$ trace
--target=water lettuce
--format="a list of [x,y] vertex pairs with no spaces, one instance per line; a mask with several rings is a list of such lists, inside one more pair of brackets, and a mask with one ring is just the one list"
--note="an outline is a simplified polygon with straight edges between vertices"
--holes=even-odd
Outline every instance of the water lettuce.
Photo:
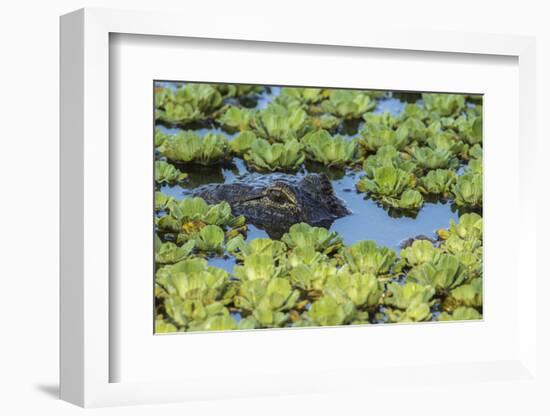
[[461,95],[444,93],[423,93],[422,98],[424,105],[429,112],[437,114],[439,116],[446,117],[458,115],[465,107],[466,103],[465,96]]
[[237,155],[242,156],[250,151],[252,145],[257,139],[254,133],[250,131],[243,131],[238,135],[231,141],[229,142],[229,146],[232,152]]
[[191,237],[195,243],[196,248],[201,251],[210,252],[223,252],[224,248],[224,244],[225,236],[223,229],[216,225],[207,225],[202,227],[199,232],[195,235]]
[[456,256],[448,254],[441,254],[437,260],[421,264],[411,269],[407,275],[407,279],[425,286],[430,286],[441,292],[449,291],[463,283],[467,277],[466,269]]
[[221,135],[209,133],[202,138],[192,131],[182,131],[166,139],[158,149],[161,155],[171,160],[183,163],[193,163],[203,165],[209,165],[221,162],[227,159],[228,154],[227,149],[227,140]]
[[316,263],[309,265],[303,264],[299,264],[290,270],[289,277],[290,280],[294,286],[304,291],[321,293],[327,281],[330,277],[335,276],[341,272],[334,266],[325,262],[320,263]]
[[377,306],[382,294],[381,286],[375,275],[366,273],[365,274],[357,273],[353,274],[347,273],[338,273],[328,277],[324,291],[326,295],[333,297],[340,304],[350,301],[357,308],[371,308]]
[[281,96],[288,96],[307,104],[316,103],[323,99],[323,90],[319,88],[311,88],[283,87],[281,90]]
[[245,257],[243,265],[236,265],[233,272],[236,278],[242,281],[265,280],[269,280],[278,277],[283,274],[284,271],[282,267],[278,265],[272,256],[268,254],[261,254],[257,253]]
[[300,144],[297,140],[291,140],[284,143],[278,143],[270,144],[267,140],[261,139],[257,139],[252,144],[249,152],[245,155],[245,159],[250,166],[257,170],[264,171],[289,170],[295,170],[304,162],[305,155]]
[[409,281],[404,284],[400,284],[396,282],[388,282],[384,298],[384,304],[393,308],[396,308],[404,310],[415,304],[425,304],[429,305],[433,304],[433,299],[435,295],[435,291],[433,287],[423,285]]
[[267,108],[258,112],[253,121],[254,126],[258,136],[262,137],[271,141],[280,142],[285,142],[297,139],[304,135],[307,124],[307,115],[305,111],[301,109],[290,110],[279,104],[275,103],[271,103]]
[[187,174],[180,171],[173,165],[169,163],[162,161],[155,161],[155,182],[160,183],[172,184],[180,182],[187,178]]
[[378,125],[368,126],[361,130],[359,140],[359,144],[368,152],[375,152],[381,147],[390,145],[399,150],[403,149],[408,144],[408,128],[401,126],[395,130],[382,125]]
[[462,306],[478,308],[482,308],[483,300],[482,278],[475,278],[470,282],[457,287],[455,289],[451,290],[449,295],[445,300],[443,304],[443,309],[448,312]]
[[344,303],[340,303],[330,296],[326,296],[312,303],[310,309],[306,312],[305,317],[312,325],[325,326],[335,326],[350,323],[353,317],[355,310],[352,302],[350,301]]
[[421,193],[414,189],[408,189],[403,192],[399,198],[390,197],[382,196],[379,200],[386,206],[402,210],[410,210],[415,211],[419,209],[423,204],[424,200]]
[[380,247],[373,241],[360,241],[352,245],[348,246],[343,249],[343,256],[346,263],[352,272],[357,273],[371,273],[377,275],[383,275],[389,272],[396,259],[396,255],[394,251],[386,247]]
[[281,239],[288,247],[292,249],[296,248],[311,247],[318,251],[328,254],[338,249],[342,244],[342,239],[337,232],[331,232],[325,228],[321,227],[314,227],[304,223],[299,223],[291,226],[288,232],[283,235]]
[[336,136],[332,137],[326,130],[318,130],[303,137],[302,141],[305,145],[305,149],[308,159],[319,162],[327,166],[344,166],[353,160],[356,152],[357,146],[355,140],[348,140],[341,136]]
[[201,197],[194,197],[192,198],[187,198],[177,201],[173,200],[168,206],[171,216],[183,224],[192,221],[198,221],[207,225],[231,226],[229,227],[239,226],[244,223],[244,217],[236,217],[232,215],[231,208],[227,202],[222,202],[218,204],[209,205]]
[[429,305],[425,303],[413,303],[404,310],[396,309],[391,309],[391,308],[386,311],[389,323],[417,322],[427,321],[431,319],[432,313]]
[[373,178],[375,169],[381,167],[390,167],[399,169],[410,173],[414,172],[416,168],[416,164],[411,160],[409,155],[401,153],[394,147],[390,145],[383,146],[378,149],[375,155],[369,155],[363,164],[363,168],[369,178]]
[[429,147],[415,147],[412,152],[412,154],[417,164],[422,167],[428,169],[443,169],[454,168],[458,166],[458,159],[454,157],[451,151],[443,149],[433,149]]
[[478,320],[482,319],[482,316],[476,309],[468,307],[459,307],[451,313],[444,312],[440,314],[438,320],[441,321],[455,321],[474,320]]
[[288,280],[280,278],[274,278],[269,280],[259,279],[245,281],[240,285],[237,296],[235,298],[235,305],[251,314],[254,319],[263,327],[279,327],[283,325],[288,318],[287,311],[295,305],[300,295],[299,291],[293,289]]
[[173,264],[183,260],[189,257],[193,250],[195,246],[195,241],[190,241],[180,247],[173,243],[169,242],[161,243],[157,235],[155,241],[159,243],[155,245],[155,261],[160,264]]
[[453,189],[454,197],[454,202],[459,206],[466,206],[476,208],[482,206],[482,200],[483,196],[482,189],[482,175],[477,173],[466,173],[461,176],[459,176]]
[[253,117],[251,111],[247,109],[231,106],[216,120],[225,128],[230,131],[243,131],[247,129]]
[[372,169],[372,178],[366,177],[359,180],[357,184],[357,188],[359,192],[368,192],[376,196],[398,197],[408,188],[414,185],[415,180],[414,175],[401,169],[388,166],[383,166],[381,167]]
[[408,265],[412,267],[420,265],[429,262],[438,262],[441,252],[441,251],[433,245],[430,241],[424,240],[415,240],[412,245],[401,250],[400,256]]
[[240,235],[227,242],[227,250],[235,257],[240,260],[243,260],[247,257],[256,254],[269,256],[273,259],[280,258],[286,252],[286,246],[284,242],[267,238],[256,238],[248,242],[244,240],[243,236]]
[[456,181],[457,175],[453,170],[443,169],[430,170],[425,176],[420,178],[419,183],[419,190],[426,194],[440,195],[445,198],[448,197]]
[[174,91],[163,89],[157,90],[156,94],[161,94],[158,98],[156,96],[156,117],[161,121],[173,124],[178,124],[182,125],[198,121],[211,116],[213,112],[221,107],[223,99],[220,93],[213,87],[207,84],[187,84]]
[[324,110],[345,119],[357,119],[362,117],[366,112],[371,110],[376,106],[376,102],[368,94],[361,92],[349,90],[331,90],[329,96],[329,100],[323,101],[322,105]]

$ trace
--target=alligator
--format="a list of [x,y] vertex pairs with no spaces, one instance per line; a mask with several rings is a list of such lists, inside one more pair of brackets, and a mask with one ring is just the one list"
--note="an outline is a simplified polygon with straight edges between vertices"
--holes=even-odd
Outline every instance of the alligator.
[[318,174],[312,173],[301,176],[278,173],[266,174],[258,174],[254,173],[239,177],[232,183],[202,185],[193,191],[193,196],[200,196],[207,202],[211,204],[227,201],[231,207],[234,214],[246,216],[248,222],[266,231],[271,238],[280,238],[293,224],[304,222],[311,225],[329,228],[334,220],[347,215],[351,213],[342,200],[336,196],[329,179],[324,173]]

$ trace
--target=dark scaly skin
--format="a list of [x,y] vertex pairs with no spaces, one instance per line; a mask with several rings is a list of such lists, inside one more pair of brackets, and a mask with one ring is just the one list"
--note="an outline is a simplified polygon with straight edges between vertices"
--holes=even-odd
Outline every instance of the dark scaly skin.
[[211,204],[227,201],[230,205],[235,215],[244,215],[249,223],[265,230],[273,238],[280,238],[288,229],[291,225],[301,222],[316,226],[322,226],[328,229],[336,218],[342,217],[351,213],[340,198],[335,195],[328,177],[324,174],[309,174],[302,176],[289,175],[280,173],[272,174],[249,174],[232,183],[204,185],[194,190],[192,195],[201,197]]

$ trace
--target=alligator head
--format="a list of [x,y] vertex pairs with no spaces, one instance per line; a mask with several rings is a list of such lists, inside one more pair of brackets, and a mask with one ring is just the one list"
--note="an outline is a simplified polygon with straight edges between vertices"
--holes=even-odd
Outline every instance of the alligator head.
[[218,203],[222,201],[228,201],[235,215],[244,215],[248,222],[264,230],[273,238],[280,238],[288,229],[291,225],[301,222],[305,222],[311,225],[329,227],[335,219],[350,214],[342,200],[335,195],[329,179],[325,174],[309,174],[302,176],[275,173],[266,175],[250,174],[245,176],[232,183],[205,185],[198,188],[193,192],[193,196],[200,196],[209,203]]

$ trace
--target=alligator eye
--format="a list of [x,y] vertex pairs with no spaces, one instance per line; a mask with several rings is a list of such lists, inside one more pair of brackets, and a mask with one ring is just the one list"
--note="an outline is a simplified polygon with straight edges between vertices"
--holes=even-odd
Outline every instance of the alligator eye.
[[276,203],[282,204],[288,202],[287,196],[282,191],[275,189],[273,189],[269,191],[269,196],[272,201]]

